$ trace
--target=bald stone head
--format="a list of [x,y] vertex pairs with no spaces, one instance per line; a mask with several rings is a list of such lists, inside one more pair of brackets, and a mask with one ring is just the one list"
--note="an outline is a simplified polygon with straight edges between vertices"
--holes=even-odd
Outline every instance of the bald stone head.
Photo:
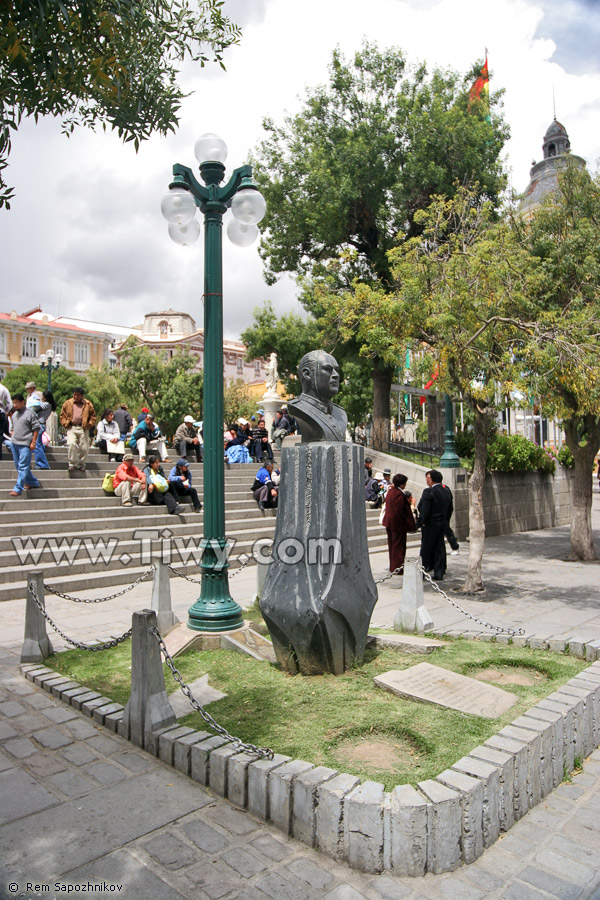
[[339,367],[335,357],[321,350],[306,353],[299,362],[298,373],[302,388],[302,393],[316,398],[327,404],[339,391],[340,386],[339,379]]

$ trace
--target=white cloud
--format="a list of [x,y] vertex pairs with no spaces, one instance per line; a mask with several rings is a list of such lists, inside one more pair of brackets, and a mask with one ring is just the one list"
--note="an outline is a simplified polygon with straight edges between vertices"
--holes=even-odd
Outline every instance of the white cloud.
[[[0,213],[0,236],[4,260],[0,308],[23,310],[39,303],[49,312],[85,317],[134,325],[152,308],[171,306],[189,312],[202,324],[202,244],[182,249],[171,242],[158,207],[176,161],[194,167],[193,144],[200,133],[213,130],[224,137],[230,149],[228,167],[240,166],[260,139],[262,118],[268,115],[280,122],[284,111],[297,109],[307,86],[325,82],[332,49],[338,44],[347,56],[359,48],[364,38],[404,49],[410,60],[467,70],[488,48],[493,90],[505,88],[505,113],[513,134],[506,149],[516,189],[525,189],[532,158],[540,159],[542,138],[553,116],[553,87],[558,115],[570,134],[572,149],[594,166],[600,155],[600,79],[597,62],[598,14],[583,0],[495,0],[494,4],[471,0],[372,0],[367,9],[363,0],[305,0],[301,6],[285,0],[226,0],[225,10],[233,16],[240,13],[244,31],[240,45],[226,55],[227,71],[187,63],[182,74],[184,89],[196,92],[183,103],[178,133],[146,142],[136,155],[131,145],[123,145],[114,134],[79,132],[69,140],[61,136],[58,122],[25,122],[14,140],[9,175],[18,192],[11,211]],[[265,286],[256,247],[237,249],[224,241],[224,330],[233,338],[252,321],[252,309],[270,297],[279,313],[297,307],[293,280],[287,277],[274,287]]]

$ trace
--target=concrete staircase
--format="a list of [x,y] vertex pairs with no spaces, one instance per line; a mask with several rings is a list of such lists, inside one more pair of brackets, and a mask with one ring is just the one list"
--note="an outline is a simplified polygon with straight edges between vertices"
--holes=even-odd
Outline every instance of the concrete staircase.
[[[203,524],[203,515],[194,513],[190,504],[181,515],[169,515],[164,506],[145,506],[122,507],[114,496],[105,494],[101,486],[104,473],[115,470],[115,464],[111,463],[94,448],[89,453],[86,472],[68,473],[66,448],[57,447],[47,450],[50,471],[34,471],[42,486],[13,499],[10,494],[15,482],[14,465],[5,447],[0,465],[0,601],[25,597],[27,571],[42,568],[45,582],[58,590],[74,595],[93,587],[111,593],[132,583],[150,567],[151,553],[161,554],[177,568],[197,577]],[[259,512],[250,490],[258,465],[230,465],[225,474],[225,512],[227,537],[236,544],[229,557],[231,570],[240,565],[239,556],[251,555],[255,540],[274,536],[275,516]],[[366,508],[369,549],[384,548],[387,544],[385,531],[378,523],[378,511]],[[192,462],[193,483],[202,499],[203,466]],[[152,544],[135,532],[156,531]]]

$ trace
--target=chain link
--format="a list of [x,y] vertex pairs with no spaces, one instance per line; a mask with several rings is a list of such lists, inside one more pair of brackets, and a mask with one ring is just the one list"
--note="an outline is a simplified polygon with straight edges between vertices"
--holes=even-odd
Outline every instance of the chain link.
[[489,623],[473,615],[467,611],[446,594],[432,578],[429,573],[425,570],[423,566],[419,566],[419,570],[423,573],[424,579],[428,581],[435,591],[439,594],[446,600],[456,609],[468,618],[487,629],[494,630],[499,633],[505,633],[512,636],[521,635],[525,634],[524,628],[516,629],[507,628]]
[[239,738],[232,736],[224,727],[220,726],[200,704],[193,695],[189,686],[184,683],[182,675],[177,669],[172,658],[167,649],[164,641],[157,628],[151,628],[150,631],[156,638],[162,653],[175,681],[179,684],[181,690],[188,699],[193,707],[211,728],[236,746],[240,752],[246,752],[256,755],[261,758],[272,759],[275,752],[268,748],[260,748],[251,743],[244,742]]
[[66,642],[79,649],[90,651],[98,651],[108,649],[116,646],[130,637],[132,633],[132,629],[130,629],[122,635],[105,642],[94,645],[90,645],[76,641],[70,638],[63,632],[59,628],[46,611],[37,594],[36,588],[33,583],[29,583],[28,588],[39,610],[57,634],[63,638]]
[[380,584],[391,578],[395,575],[403,573],[404,567],[402,566],[397,568],[392,572],[383,576],[379,579],[375,579],[375,584]]
[[[202,584],[202,579],[196,579],[177,569],[172,564],[168,564],[169,570],[178,576],[192,583],[198,584]],[[234,571],[228,574],[228,579],[230,580],[241,572],[252,560],[253,556],[247,556]]]
[[118,592],[103,598],[80,598],[69,595],[53,588],[44,582],[44,589],[50,593],[70,601],[80,603],[98,603],[105,602],[118,597],[122,596],[133,589],[152,573],[155,570],[151,567],[130,585],[124,589]]

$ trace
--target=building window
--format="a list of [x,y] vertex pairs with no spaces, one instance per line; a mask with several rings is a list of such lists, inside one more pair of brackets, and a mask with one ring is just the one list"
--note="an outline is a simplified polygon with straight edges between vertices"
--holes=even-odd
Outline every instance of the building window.
[[255,360],[254,363],[254,369],[255,375],[261,376],[261,364],[260,360]]
[[556,148],[555,144],[550,144],[548,147],[548,157],[552,157],[556,156]]
[[82,343],[75,343],[75,360],[74,358],[75,365],[89,365],[89,345]]
[[160,321],[158,328],[161,339],[167,339],[169,335],[169,325],[167,321]]
[[52,347],[55,355],[60,354],[66,364],[68,354],[67,349],[67,342],[63,340],[54,340]]
[[237,361],[237,371],[239,374],[243,374],[244,369],[243,364],[243,358],[239,357],[238,357],[236,363]]
[[22,358],[37,359],[38,355],[38,351],[37,349],[38,345],[36,337],[27,336],[22,338]]
[[6,337],[4,333],[5,332],[0,332],[0,356],[5,356],[6,354]]

